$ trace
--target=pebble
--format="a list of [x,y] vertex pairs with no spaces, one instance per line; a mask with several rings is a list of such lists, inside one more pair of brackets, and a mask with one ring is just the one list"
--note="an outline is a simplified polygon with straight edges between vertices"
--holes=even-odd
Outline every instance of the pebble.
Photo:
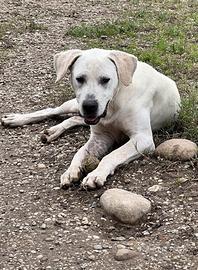
[[84,225],[89,225],[89,222],[87,217],[83,217],[81,224]]
[[42,163],[40,163],[37,165],[38,169],[45,169],[46,167],[46,165]]
[[124,183],[128,184],[132,181],[128,178],[126,179],[124,179]]
[[196,156],[198,152],[198,148],[196,144],[193,142],[189,140],[183,139],[171,139],[164,142],[157,147],[155,151],[155,155],[158,156],[171,160],[180,160],[184,161],[189,160]]
[[44,222],[41,226],[41,230],[42,228],[43,230],[47,228],[46,224]]
[[128,260],[134,258],[138,256],[138,253],[128,249],[124,248],[120,249],[118,249],[114,257],[117,261],[121,261]]
[[101,244],[97,244],[99,245],[94,245],[94,250],[102,250],[103,248]]
[[154,185],[148,188],[148,191],[153,192],[161,191],[163,189],[161,185],[156,185],[158,184]]
[[88,260],[95,261],[96,258],[95,255],[91,255],[87,258],[90,259]]
[[87,263],[84,263],[80,265],[81,269],[86,269],[88,265]]
[[100,203],[105,212],[117,220],[123,223],[130,224],[132,225],[136,222],[151,210],[151,202],[142,196],[125,190],[115,188],[105,191],[103,194],[100,198]]
[[147,236],[151,234],[147,231],[143,231],[142,234],[145,236]]
[[37,256],[37,259],[41,260],[43,257],[43,255],[41,254]]
[[114,241],[124,241],[126,238],[122,236],[118,237],[112,237],[111,240]]
[[36,221],[32,221],[32,226],[36,226]]
[[125,245],[119,244],[117,245],[117,249],[125,249],[127,247],[123,246]]
[[47,242],[51,242],[55,239],[53,238],[51,238],[49,237],[44,240]]
[[99,239],[101,238],[97,235],[93,235],[92,238],[95,239]]

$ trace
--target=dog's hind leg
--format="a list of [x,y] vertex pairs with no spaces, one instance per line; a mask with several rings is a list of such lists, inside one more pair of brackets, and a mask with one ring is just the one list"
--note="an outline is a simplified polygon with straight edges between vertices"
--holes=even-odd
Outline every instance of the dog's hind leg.
[[60,115],[65,114],[74,113],[78,113],[78,104],[75,98],[71,100],[67,101],[60,106],[55,108],[49,108],[41,110],[35,112],[20,114],[22,113],[8,114],[2,117],[1,121],[3,126],[13,127],[22,126],[27,124],[34,123],[44,120],[51,117]]
[[48,143],[56,139],[63,133],[67,130],[72,128],[76,126],[80,126],[83,125],[87,126],[84,121],[84,119],[80,116],[74,116],[65,120],[59,124],[52,127],[46,130],[42,136],[41,139],[43,142],[48,142]]

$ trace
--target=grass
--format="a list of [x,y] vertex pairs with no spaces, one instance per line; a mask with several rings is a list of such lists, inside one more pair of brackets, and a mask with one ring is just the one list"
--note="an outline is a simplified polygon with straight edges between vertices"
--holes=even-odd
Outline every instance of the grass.
[[83,43],[85,48],[98,47],[108,49],[115,49],[122,50],[137,56],[139,60],[144,61],[152,65],[158,70],[171,77],[176,81],[182,97],[182,107],[179,119],[180,124],[182,128],[179,135],[197,141],[198,137],[198,85],[196,85],[198,65],[198,51],[196,42],[198,38],[198,15],[197,11],[198,7],[196,1],[189,1],[169,0],[165,1],[149,0],[144,2],[136,0],[131,2],[131,8],[112,21],[107,21],[101,24],[94,25],[86,24],[79,25],[71,28],[66,31],[66,35],[72,36]]

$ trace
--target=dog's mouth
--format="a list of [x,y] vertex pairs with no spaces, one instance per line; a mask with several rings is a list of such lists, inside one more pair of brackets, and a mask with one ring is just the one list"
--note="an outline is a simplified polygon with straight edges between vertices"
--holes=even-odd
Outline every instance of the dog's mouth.
[[89,125],[95,125],[99,122],[101,117],[97,117],[93,118],[89,117],[84,117],[84,122]]
[[108,107],[109,101],[108,101],[104,111],[100,116],[92,116],[94,117],[90,116],[81,116],[84,118],[84,122],[89,125],[96,125],[100,120],[100,119],[105,117],[106,116]]

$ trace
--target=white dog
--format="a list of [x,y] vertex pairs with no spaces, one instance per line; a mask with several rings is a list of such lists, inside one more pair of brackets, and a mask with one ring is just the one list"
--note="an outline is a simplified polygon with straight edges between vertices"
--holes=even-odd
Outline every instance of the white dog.
[[[92,155],[97,157],[101,160],[97,168],[87,175],[82,182],[83,187],[94,188],[103,186],[106,180],[108,175],[112,175],[118,166],[129,162],[141,156],[142,153],[153,151],[155,147],[154,145],[152,131],[161,128],[166,122],[175,120],[180,107],[180,97],[178,90],[174,81],[157,71],[148,64],[138,61],[136,57],[130,54],[119,51],[97,49],[83,50],[71,50],[59,53],[55,55],[55,67],[57,75],[57,81],[61,80],[66,74],[69,69],[71,72],[71,83],[76,95],[76,99],[71,100],[56,108],[50,108],[35,112],[26,114],[11,114],[3,117],[2,120],[3,125],[10,126],[20,126],[45,119],[51,116],[69,113],[74,113],[78,114],[49,129],[45,138],[49,142],[56,138],[67,129],[77,125],[91,125],[91,133],[90,138],[86,144],[76,153],[68,169],[61,177],[61,186],[69,186],[73,182],[79,181],[82,176],[82,163],[87,155]],[[108,153],[113,144],[123,142],[125,139],[125,144],[109,153]]]

